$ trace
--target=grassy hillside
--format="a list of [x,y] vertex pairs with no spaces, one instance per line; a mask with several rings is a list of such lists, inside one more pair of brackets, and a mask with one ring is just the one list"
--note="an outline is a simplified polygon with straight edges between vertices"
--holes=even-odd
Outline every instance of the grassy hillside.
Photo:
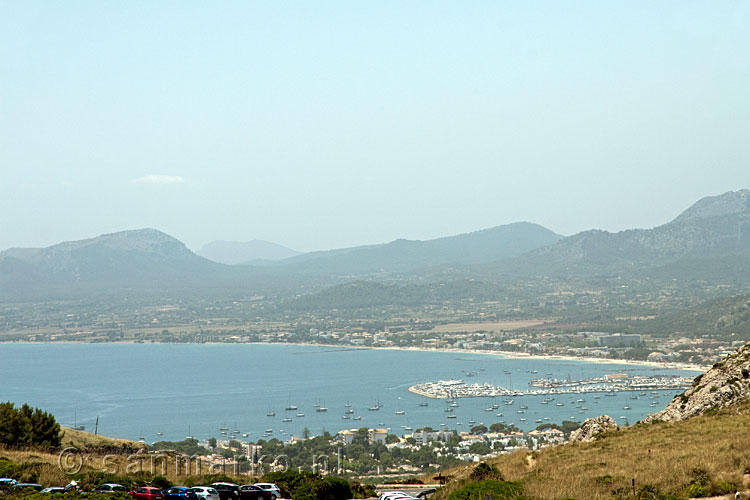
[[104,451],[112,449],[119,449],[127,451],[131,450],[135,451],[145,449],[146,445],[142,443],[124,439],[112,438],[93,434],[88,432],[76,430],[70,428],[62,427],[61,431],[62,437],[62,442],[61,446],[64,448],[72,446],[82,450],[87,450]]
[[[518,452],[488,461],[497,467],[505,479],[520,482],[527,497],[533,499],[561,499],[565,498],[588,499],[632,498],[632,479],[635,479],[635,488],[647,495],[638,498],[666,498],[670,497],[646,494],[658,492],[676,499],[724,494],[734,487],[745,490],[750,479],[750,432],[750,405],[746,404],[740,407],[675,423],[640,424],[603,435],[594,442],[573,444],[550,448],[537,452]],[[441,500],[457,489],[470,483],[471,465],[446,474],[455,478],[432,498]]]
[[[81,451],[82,463],[82,472],[102,469],[102,455],[109,453],[116,455],[117,459],[113,462],[123,469],[126,464],[127,456],[146,449],[145,444],[127,440],[111,438],[63,427],[61,431],[62,436],[61,448],[65,449],[71,447]],[[39,482],[45,485],[56,485],[61,486],[67,484],[71,478],[60,469],[60,451],[31,450],[0,447],[0,466],[8,467],[7,460],[19,466],[13,471],[5,470],[5,474],[17,477],[20,481]],[[71,460],[70,464],[76,464],[75,460]]]

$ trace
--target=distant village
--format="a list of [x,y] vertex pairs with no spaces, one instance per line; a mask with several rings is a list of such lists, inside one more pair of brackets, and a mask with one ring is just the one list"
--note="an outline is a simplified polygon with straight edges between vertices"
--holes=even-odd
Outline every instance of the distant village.
[[424,349],[456,349],[474,351],[510,352],[519,354],[646,361],[661,363],[682,363],[705,367],[710,366],[744,344],[743,340],[725,341],[713,338],[651,338],[638,334],[633,334],[581,331],[573,333],[532,332],[480,332],[464,333],[430,332],[408,333],[386,330],[375,333],[356,329],[336,331],[322,331],[312,328],[308,334],[282,332],[232,336],[229,341],[240,342],[295,342],[389,348],[406,347]]

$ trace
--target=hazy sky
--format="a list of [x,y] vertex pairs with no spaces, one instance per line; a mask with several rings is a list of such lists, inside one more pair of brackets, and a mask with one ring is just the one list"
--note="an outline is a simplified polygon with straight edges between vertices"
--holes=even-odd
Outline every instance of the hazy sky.
[[750,1],[469,1],[136,2],[0,0],[0,247],[45,245],[127,229],[151,227],[170,233],[195,250],[208,241],[264,239],[305,251],[388,241],[396,238],[425,239],[525,220],[535,222],[565,235],[592,228],[615,230],[664,224],[701,197],[750,186]]

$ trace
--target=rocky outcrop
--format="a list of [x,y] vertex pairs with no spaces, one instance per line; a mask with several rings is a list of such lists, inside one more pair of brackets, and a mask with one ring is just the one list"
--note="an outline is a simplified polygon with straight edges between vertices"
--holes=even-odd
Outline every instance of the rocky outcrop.
[[665,409],[657,413],[650,415],[643,420],[647,423],[657,421],[676,421],[702,414],[710,410],[716,410],[733,406],[746,401],[750,398],[750,344],[747,344],[715,364],[710,370],[695,379],[692,387],[674,398]]
[[594,440],[596,435],[607,431],[618,430],[619,427],[614,419],[606,415],[602,415],[600,416],[586,419],[580,428],[571,433],[569,441],[572,442],[589,442]]

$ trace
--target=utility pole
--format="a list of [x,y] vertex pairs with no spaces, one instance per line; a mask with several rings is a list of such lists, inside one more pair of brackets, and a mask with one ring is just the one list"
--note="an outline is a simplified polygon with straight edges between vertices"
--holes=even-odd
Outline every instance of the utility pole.
[[99,416],[97,416],[96,419],[95,427],[95,431],[94,434],[97,435],[98,433],[98,428]]

